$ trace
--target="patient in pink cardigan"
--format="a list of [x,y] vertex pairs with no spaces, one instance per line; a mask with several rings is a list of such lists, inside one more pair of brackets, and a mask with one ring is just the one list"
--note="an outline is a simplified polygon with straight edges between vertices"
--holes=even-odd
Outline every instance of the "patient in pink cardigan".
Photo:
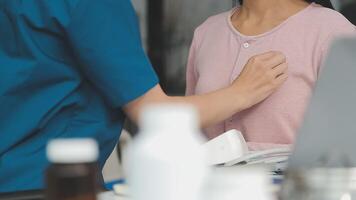
[[246,63],[252,56],[270,51],[280,51],[286,56],[289,68],[287,81],[277,91],[264,101],[248,109],[236,114],[216,125],[203,130],[206,136],[211,139],[228,130],[236,129],[242,132],[251,150],[259,150],[293,144],[297,131],[300,126],[324,59],[332,40],[339,36],[356,34],[356,28],[338,12],[315,3],[309,3],[303,0],[244,0],[242,6],[221,14],[211,17],[196,29],[191,47],[187,68],[187,85],[186,94],[188,95],[208,93],[230,85],[239,75]]

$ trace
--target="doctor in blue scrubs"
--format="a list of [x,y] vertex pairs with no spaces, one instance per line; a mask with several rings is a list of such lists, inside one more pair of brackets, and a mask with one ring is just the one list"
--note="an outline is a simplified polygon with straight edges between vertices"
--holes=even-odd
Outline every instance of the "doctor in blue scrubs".
[[0,192],[10,192],[43,188],[43,176],[48,164],[45,154],[46,145],[49,140],[55,138],[88,137],[95,138],[100,146],[100,167],[102,167],[118,140],[125,115],[136,121],[141,107],[149,103],[172,102],[183,102],[195,105],[200,113],[202,126],[211,125],[227,118],[235,113],[248,108],[266,98],[285,81],[285,57],[279,52],[270,52],[255,56],[247,63],[243,72],[230,86],[209,94],[187,97],[171,97],[164,94],[159,86],[157,78],[142,48],[135,13],[129,0],[0,0]]

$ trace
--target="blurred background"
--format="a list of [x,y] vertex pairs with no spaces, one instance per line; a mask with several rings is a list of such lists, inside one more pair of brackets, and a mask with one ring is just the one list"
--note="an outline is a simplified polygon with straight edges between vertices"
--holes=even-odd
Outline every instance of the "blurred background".
[[144,46],[158,75],[159,75],[161,84],[163,88],[168,94],[175,95],[180,95],[184,94],[185,86],[185,69],[190,45],[193,35],[194,29],[203,22],[210,16],[231,9],[233,4],[233,0],[201,0],[197,1],[185,0],[132,0],[141,24],[141,30]]

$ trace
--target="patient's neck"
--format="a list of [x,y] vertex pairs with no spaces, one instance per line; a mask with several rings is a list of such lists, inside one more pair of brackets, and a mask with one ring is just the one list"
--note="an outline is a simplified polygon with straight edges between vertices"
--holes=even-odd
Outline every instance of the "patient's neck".
[[288,18],[289,16],[294,14],[299,11],[308,6],[308,3],[303,0],[244,0],[244,4],[243,4],[241,9],[240,14],[243,17],[252,17],[258,19],[267,19],[284,18]]
[[237,29],[241,32],[248,35],[253,35],[262,33],[278,25],[291,16],[306,8],[310,4],[302,0],[244,0],[243,4],[239,12],[232,17],[232,22]]

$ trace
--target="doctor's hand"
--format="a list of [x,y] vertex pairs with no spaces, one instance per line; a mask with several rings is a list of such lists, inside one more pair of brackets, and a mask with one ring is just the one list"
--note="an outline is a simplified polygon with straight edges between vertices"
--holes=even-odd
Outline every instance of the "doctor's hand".
[[243,70],[237,79],[233,83],[231,87],[239,97],[239,101],[243,102],[242,104],[245,109],[250,107],[264,100],[275,91],[287,80],[288,76],[287,74],[288,66],[285,55],[279,52],[272,51],[266,53],[254,56],[249,59]]

